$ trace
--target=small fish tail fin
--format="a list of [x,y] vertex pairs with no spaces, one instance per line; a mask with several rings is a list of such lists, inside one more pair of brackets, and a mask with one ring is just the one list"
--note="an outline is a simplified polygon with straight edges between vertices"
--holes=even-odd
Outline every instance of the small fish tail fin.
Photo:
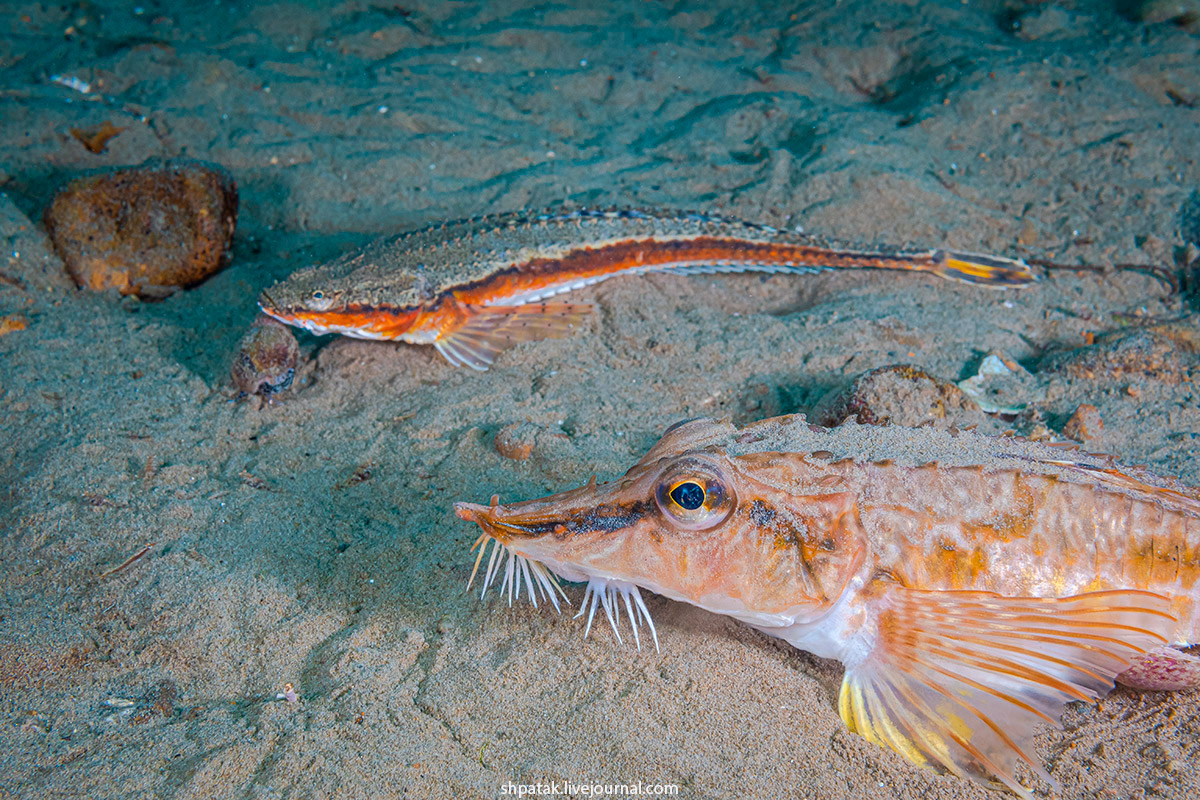
[[588,304],[548,303],[541,302],[510,306],[463,305],[463,323],[443,331],[434,342],[434,346],[453,366],[466,366],[481,372],[489,368],[499,353],[521,342],[563,337],[579,327],[583,319],[593,308]]
[[1025,286],[1036,282],[1040,279],[1030,266],[1023,261],[997,256],[946,250],[935,250],[930,255],[930,265],[926,270],[941,277],[967,283],[998,288],[1009,288]]
[[944,278],[972,284],[1000,288],[1009,288],[1025,286],[1038,281],[1039,277],[1028,264],[1020,260],[991,255],[945,250],[935,250],[930,255],[930,264],[926,270]]
[[1039,723],[1058,725],[1063,707],[1071,701],[1098,699],[1111,689],[1115,678],[1146,652],[1165,643],[1176,626],[1167,597],[1138,590],[1098,592],[1057,599],[1007,597],[985,592],[940,592],[892,588],[875,598],[878,626],[871,650],[856,663],[848,664],[839,699],[839,712],[848,727],[872,742],[892,748],[912,762],[990,785],[1002,785],[1025,799],[1033,796],[1014,776],[1017,760],[1025,761],[1039,777],[1054,785],[1033,749],[1033,729]]

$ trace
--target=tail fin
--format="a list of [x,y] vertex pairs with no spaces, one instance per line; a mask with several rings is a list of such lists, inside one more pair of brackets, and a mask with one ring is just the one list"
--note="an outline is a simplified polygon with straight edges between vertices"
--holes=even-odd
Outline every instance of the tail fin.
[[936,250],[931,253],[929,271],[941,277],[977,285],[1005,288],[1025,286],[1037,282],[1039,279],[1030,266],[1023,261],[996,256],[943,250]]

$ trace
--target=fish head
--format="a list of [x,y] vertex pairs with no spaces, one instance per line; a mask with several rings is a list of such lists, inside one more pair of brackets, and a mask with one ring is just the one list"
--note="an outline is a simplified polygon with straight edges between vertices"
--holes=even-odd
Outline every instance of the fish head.
[[337,333],[368,339],[398,339],[412,329],[430,296],[425,278],[419,271],[388,264],[376,251],[377,247],[368,247],[326,263],[302,268],[260,293],[258,304],[264,313],[280,321],[318,334]]
[[456,503],[458,517],[477,523],[486,537],[572,581],[599,579],[625,582],[754,624],[771,627],[816,619],[835,602],[862,561],[865,539],[849,492],[840,490],[829,465],[791,453],[737,453],[730,447],[735,429],[726,422],[694,420],[675,426],[622,478],[606,484],[595,483],[537,500],[507,504]]

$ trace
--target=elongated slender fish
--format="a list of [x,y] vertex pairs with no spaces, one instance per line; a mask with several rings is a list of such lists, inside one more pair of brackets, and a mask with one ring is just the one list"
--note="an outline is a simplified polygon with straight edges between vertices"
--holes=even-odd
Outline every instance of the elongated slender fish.
[[915,762],[1032,797],[1014,774],[1019,759],[1053,785],[1032,746],[1035,724],[1058,723],[1066,702],[1101,698],[1119,681],[1137,688],[1167,690],[1200,689],[1200,659],[1180,648],[1200,641],[1200,491],[1115,462],[1018,440],[966,433],[850,424],[823,430],[791,415],[741,428],[707,419],[676,425],[623,478],[520,504],[456,504],[457,516],[480,525],[476,572],[492,540],[483,583],[505,591],[559,602],[559,579],[588,582],[580,614],[587,610],[589,631],[598,602],[616,633],[623,607],[637,640],[641,624],[659,641],[639,588],[732,617],[822,657],[839,659],[846,669],[839,699],[840,716],[851,729]]
[[518,342],[566,335],[591,310],[589,305],[547,301],[552,297],[617,276],[653,272],[696,273],[741,272],[807,273],[828,269],[867,268],[929,272],[943,277],[990,287],[1018,287],[1037,280],[1028,265],[1018,260],[937,249],[924,250],[850,245],[749,223],[698,214],[628,210],[579,210],[537,214],[511,213],[447,223],[383,239],[325,265],[302,269],[262,293],[259,303],[265,314],[315,333],[339,333],[358,338],[432,344],[450,363],[485,370],[498,353]]

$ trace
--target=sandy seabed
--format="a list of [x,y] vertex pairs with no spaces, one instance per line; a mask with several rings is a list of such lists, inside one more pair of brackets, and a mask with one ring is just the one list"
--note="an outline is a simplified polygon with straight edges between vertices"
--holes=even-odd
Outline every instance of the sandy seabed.
[[[469,214],[570,204],[691,207],[853,240],[934,245],[1108,267],[1122,263],[1188,264],[1200,243],[1193,189],[1200,185],[1200,38],[1185,25],[1139,18],[1136,3],[942,2],[742,3],[371,3],[8,3],[0,17],[0,232],[0,330],[0,797],[495,797],[508,782],[676,784],[685,798],[986,798],[986,789],[923,771],[844,730],[833,705],[841,670],[729,620],[650,596],[663,649],[640,652],[563,615],[464,594],[475,531],[450,513],[454,500],[519,499],[621,474],[673,421],[726,415],[738,423],[811,408],[850,377],[886,364],[911,363],[953,381],[971,376],[986,353],[999,352],[1029,369],[1026,401],[1057,431],[1080,402],[1096,405],[1105,427],[1089,445],[1199,484],[1194,351],[1168,353],[1168,363],[1070,374],[1046,366],[1103,333],[1175,319],[1194,329],[1196,298],[1138,270],[1055,271],[1034,288],[998,293],[915,275],[857,272],[800,277],[620,278],[574,295],[598,308],[578,336],[516,347],[485,374],[450,367],[430,348],[306,337],[296,385],[275,403],[234,402],[227,371],[263,285],[385,233]],[[75,290],[37,222],[57,183],[86,170],[180,156],[222,163],[238,179],[243,204],[230,266],[206,282],[157,304]],[[1062,729],[1039,735],[1039,752],[1065,798],[1200,797],[1200,696],[1116,692],[1099,706],[1073,705]],[[527,461],[500,456],[493,437],[514,424],[534,443]],[[125,128],[96,155],[69,131],[109,124]]]

